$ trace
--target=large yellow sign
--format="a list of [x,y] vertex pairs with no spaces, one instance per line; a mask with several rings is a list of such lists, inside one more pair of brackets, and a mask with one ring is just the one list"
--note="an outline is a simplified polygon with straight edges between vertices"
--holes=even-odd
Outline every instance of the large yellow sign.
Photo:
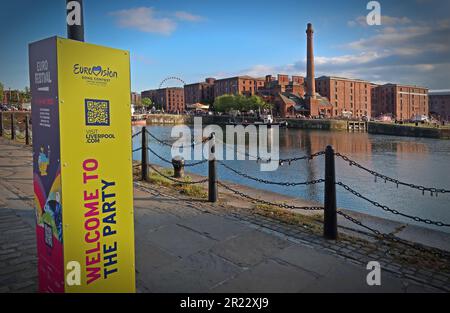
[[[132,166],[131,154],[130,69],[128,52],[65,39],[57,38],[57,54],[61,167],[62,197],[63,249],[65,269],[65,292],[135,292],[134,244]],[[72,260],[81,265],[81,281],[79,285],[70,281],[70,276],[76,268]]]

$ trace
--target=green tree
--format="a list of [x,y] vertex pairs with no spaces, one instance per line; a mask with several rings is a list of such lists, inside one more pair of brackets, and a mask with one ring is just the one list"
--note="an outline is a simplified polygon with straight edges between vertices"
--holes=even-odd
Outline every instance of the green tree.
[[149,98],[147,97],[142,98],[142,102],[141,100],[143,106],[147,108],[151,107],[153,105],[153,101]]
[[214,102],[214,110],[220,112],[228,112],[232,110],[248,111],[252,110],[256,111],[266,109],[271,109],[272,105],[264,101],[261,97],[254,95],[249,97],[242,95],[223,95],[216,98]]
[[228,112],[234,109],[239,109],[234,95],[229,95],[228,94],[217,97],[214,102],[214,107],[215,111],[220,112]]
[[4,86],[0,81],[0,103],[2,103],[3,99]]
[[30,102],[31,100],[31,94],[30,89],[27,85],[24,89],[24,90],[21,94],[21,96],[24,102]]
[[271,109],[272,108],[272,104],[270,104],[264,101],[261,97],[254,95],[249,98],[249,104],[248,104],[250,109],[255,111],[267,109]]

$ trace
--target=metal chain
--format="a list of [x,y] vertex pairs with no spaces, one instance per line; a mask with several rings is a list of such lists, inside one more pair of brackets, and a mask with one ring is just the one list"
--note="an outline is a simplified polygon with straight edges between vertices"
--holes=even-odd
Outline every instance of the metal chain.
[[153,169],[156,173],[165,178],[177,183],[182,184],[202,184],[206,182],[208,182],[208,178],[202,180],[196,181],[184,181],[178,180],[174,178],[164,174],[155,168],[153,165],[149,164],[149,167]]
[[425,191],[430,192],[433,197],[433,194],[437,196],[438,193],[450,193],[450,190],[441,188],[427,187],[404,182],[398,180],[376,172],[372,170],[367,168],[353,160],[352,160],[346,156],[339,153],[335,153],[335,155],[341,158],[351,166],[355,166],[367,172],[375,177],[375,183],[377,180],[377,178],[381,178],[382,180],[391,182],[397,185],[397,187],[400,185],[406,186],[411,188],[420,190],[424,195]]
[[[172,161],[167,159],[166,159],[160,155],[152,149],[150,147],[146,148],[153,154],[163,161],[164,162],[169,163],[167,164],[172,164]],[[192,163],[185,163],[184,166],[187,167],[191,167],[195,166],[208,162],[208,159],[207,159]]]
[[169,163],[167,164],[171,164],[173,163],[169,160],[168,160],[161,156],[149,147],[147,147],[148,151],[149,151],[160,159],[164,162]]
[[450,258],[450,254],[444,251],[439,250],[435,248],[426,248],[420,245],[412,243],[408,241],[402,239],[392,234],[386,234],[382,233],[378,230],[370,227],[364,224],[360,221],[353,217],[339,210],[337,213],[342,216],[346,219],[355,224],[370,231],[380,238],[396,243],[398,243],[421,252],[430,253],[437,257],[444,258]]
[[243,197],[249,200],[261,203],[267,205],[279,207],[285,209],[299,210],[316,211],[323,210],[323,207],[309,206],[301,206],[303,207],[298,206],[290,205],[282,203],[276,203],[267,201],[262,199],[258,199],[250,196],[232,188],[226,185],[219,181],[217,181],[217,184],[239,196]]
[[152,134],[146,129],[147,134],[149,135],[158,142],[163,145],[168,146],[175,148],[185,148],[189,147],[191,148],[197,145],[206,143],[207,142],[211,139],[211,137],[204,139],[200,142],[193,142],[189,145],[173,146],[173,143],[160,139],[154,135]]
[[304,156],[302,157],[297,157],[284,159],[280,159],[279,161],[279,165],[282,166],[286,163],[290,166],[292,162],[303,160],[307,160],[309,161],[317,157],[325,154],[325,151],[320,151],[313,154]]
[[439,226],[442,227],[450,227],[450,224],[444,223],[440,221],[433,221],[429,219],[426,219],[416,216],[409,215],[398,211],[394,209],[392,209],[385,205],[383,205],[364,196],[347,185],[341,182],[336,182],[336,184],[342,187],[349,192],[358,197],[387,212],[389,212],[395,215],[399,215],[413,220],[417,222],[421,222],[426,224]]
[[[282,166],[286,164],[291,165],[292,162],[294,162],[302,160],[309,160],[307,161],[314,159],[314,158],[325,154],[325,151],[321,151],[313,154],[300,157],[281,159],[276,160],[276,159],[272,160],[271,158],[265,159],[258,156],[256,156],[252,155],[247,152],[242,153],[239,149],[235,149],[238,154],[244,155],[247,157],[255,159],[258,162],[270,163],[272,161],[278,161],[280,166]],[[217,139],[220,143],[227,145],[227,144]]]
[[187,167],[191,167],[206,163],[207,162],[210,160],[206,159],[204,160],[202,160],[197,162],[189,163],[185,163],[184,166]]
[[250,176],[250,175],[241,172],[229,166],[223,162],[219,161],[218,162],[218,163],[227,169],[245,178],[253,180],[261,183],[274,185],[287,186],[288,186],[311,185],[321,183],[325,181],[324,179],[321,179],[303,182],[279,182],[266,180]]
[[133,137],[131,138],[134,138],[143,132],[141,131],[143,130],[139,131],[131,136]]
[[170,146],[172,145],[158,138],[152,134],[147,130],[146,129],[146,133],[154,139],[161,144],[168,145],[166,146]]
[[[245,151],[243,152],[242,153],[238,147],[235,152],[239,154],[255,160],[258,162],[270,163],[271,161],[271,159],[270,158],[266,159],[260,158],[262,157],[252,155]],[[229,145],[218,138],[216,138],[216,141],[226,146]]]
[[[245,151],[242,153],[238,147],[235,152],[241,155],[245,156],[249,158],[257,160],[255,161],[258,162],[263,162],[270,163],[271,159],[264,159],[259,156],[252,155],[246,151]],[[228,146],[228,144],[218,138],[216,138],[216,141],[226,146]]]

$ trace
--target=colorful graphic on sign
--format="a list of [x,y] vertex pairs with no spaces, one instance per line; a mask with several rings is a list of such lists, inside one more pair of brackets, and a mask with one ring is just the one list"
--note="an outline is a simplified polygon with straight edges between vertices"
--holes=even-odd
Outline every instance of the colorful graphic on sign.
[[29,45],[29,68],[32,97],[33,167],[35,203],[37,246],[39,257],[38,261],[39,287],[40,292],[64,292],[64,269],[62,233],[62,195],[60,173],[60,145],[59,108],[57,104],[58,92],[56,38],[49,38]]
[[[134,239],[131,158],[130,73],[128,52],[60,38],[51,38],[30,45],[30,78],[33,86],[34,73],[40,68],[32,64],[44,60],[49,61],[40,67],[49,71],[48,78],[36,80],[33,92],[33,137],[36,210],[38,218],[38,238],[41,284],[40,291],[73,292],[135,292]],[[63,280],[70,274],[70,264],[80,264],[81,275],[79,284],[73,282],[78,280]],[[42,80],[50,88],[45,97],[52,98],[46,100],[39,97],[39,85]],[[47,50],[53,59],[45,55]],[[52,286],[55,280],[59,288]],[[80,64],[95,64],[88,67]]]

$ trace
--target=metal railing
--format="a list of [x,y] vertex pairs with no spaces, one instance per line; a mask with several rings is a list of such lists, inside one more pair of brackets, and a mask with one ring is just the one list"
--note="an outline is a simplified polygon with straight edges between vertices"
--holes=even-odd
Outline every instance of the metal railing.
[[0,136],[8,138],[12,140],[17,140],[25,142],[26,145],[30,145],[32,141],[32,133],[30,127],[31,121],[29,112],[0,112]]
[[[173,160],[166,159],[154,150],[148,147],[148,137],[165,146],[170,147],[169,141],[163,140],[152,134],[145,127],[133,137],[144,133],[142,145],[138,150],[142,150],[142,179],[147,180],[149,174],[144,169],[149,167],[159,175],[179,184],[203,184],[208,183],[208,200],[215,203],[218,199],[218,186],[244,199],[257,203],[289,210],[323,211],[323,236],[328,239],[334,240],[338,238],[338,216],[368,231],[378,238],[401,244],[422,251],[426,251],[441,257],[449,257],[449,253],[436,249],[427,247],[401,239],[392,234],[385,234],[363,223],[349,214],[337,209],[336,185],[355,196],[388,213],[410,219],[416,222],[441,227],[450,227],[450,223],[433,220],[423,217],[408,214],[379,203],[360,193],[341,181],[336,181],[335,164],[336,156],[350,166],[354,166],[371,175],[386,182],[391,182],[397,185],[401,185],[437,196],[437,194],[449,194],[449,190],[444,188],[430,187],[408,183],[387,176],[367,168],[339,152],[335,152],[331,146],[327,146],[325,150],[303,156],[276,160],[281,165],[290,165],[294,162],[301,161],[308,161],[323,156],[325,169],[324,178],[308,181],[297,182],[291,181],[277,181],[259,178],[234,168],[222,161],[216,160],[214,155],[216,140],[214,136],[201,141],[210,145],[212,156],[208,159],[186,164],[183,166],[195,166],[208,163],[208,177],[197,181],[185,181],[173,178],[163,173],[154,166],[148,163],[148,152],[167,164],[174,164]],[[217,164],[226,170],[243,178],[251,180],[262,184],[289,187],[306,186],[324,183],[324,201],[323,206],[298,206],[291,204],[274,202],[250,195],[219,180],[217,173]],[[245,155],[257,162],[270,161],[272,160],[263,160],[257,156]],[[194,143],[183,148],[190,148],[198,143]]]

